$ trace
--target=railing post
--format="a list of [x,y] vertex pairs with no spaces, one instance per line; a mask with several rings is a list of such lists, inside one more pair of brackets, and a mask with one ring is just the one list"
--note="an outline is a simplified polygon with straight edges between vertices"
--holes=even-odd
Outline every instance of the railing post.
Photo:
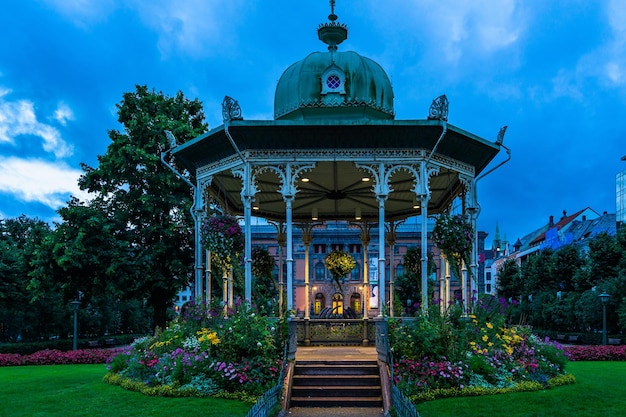
[[362,322],[363,328],[363,335],[362,346],[369,346],[368,331],[369,321],[367,317],[365,318],[364,318]]
[[287,360],[294,360],[297,348],[297,321],[293,318],[288,318],[288,343]]
[[375,318],[376,328],[376,347],[378,358],[378,360],[388,363],[389,342],[388,337],[389,337],[388,332],[389,326],[386,318]]

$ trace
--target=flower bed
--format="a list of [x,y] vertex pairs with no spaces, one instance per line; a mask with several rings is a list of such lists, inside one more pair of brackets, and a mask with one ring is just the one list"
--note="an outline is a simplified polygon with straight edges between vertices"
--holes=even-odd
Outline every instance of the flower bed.
[[113,349],[90,349],[70,351],[50,350],[44,350],[27,355],[13,354],[0,354],[0,366],[37,365],[77,364],[93,364],[106,363],[111,357],[115,356],[123,350],[119,348]]
[[[190,305],[185,316],[181,316],[162,331],[157,331],[155,336],[141,338],[134,341],[128,351],[119,354],[108,363],[110,372],[104,380],[111,383],[150,395],[187,396],[209,396],[234,394],[238,398],[246,400],[261,394],[276,383],[282,367],[282,344],[285,339],[279,322],[256,314],[248,305],[241,305],[226,318],[201,306]],[[189,321],[184,317],[193,317]]]
[[444,316],[434,309],[428,314],[421,314],[414,319],[392,322],[390,334],[393,353],[398,359],[394,366],[394,382],[415,402],[450,396],[488,394],[546,388],[573,382],[574,378],[566,374],[565,367],[568,359],[560,345],[548,339],[542,339],[532,334],[531,329],[523,326],[508,326],[505,322],[507,301],[483,296],[476,306],[474,314],[464,316],[459,306],[453,306]]
[[626,361],[626,345],[616,346],[595,346],[591,345],[587,346],[582,345],[580,346],[568,346],[564,348],[565,353],[570,360],[575,361]]

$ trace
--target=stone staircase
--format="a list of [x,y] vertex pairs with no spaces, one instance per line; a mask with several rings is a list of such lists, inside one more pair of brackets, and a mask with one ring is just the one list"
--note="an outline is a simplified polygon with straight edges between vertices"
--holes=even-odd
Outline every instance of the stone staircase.
[[296,362],[291,383],[291,394],[290,407],[376,407],[381,408],[383,405],[380,376],[376,360],[303,360]]

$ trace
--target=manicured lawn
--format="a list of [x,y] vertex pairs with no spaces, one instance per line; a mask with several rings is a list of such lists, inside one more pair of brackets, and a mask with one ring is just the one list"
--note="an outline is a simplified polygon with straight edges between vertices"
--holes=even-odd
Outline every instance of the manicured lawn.
[[142,394],[128,391],[116,386],[111,386],[101,381],[106,369],[104,365],[50,365],[48,366],[30,366],[0,367],[0,417],[21,417],[56,416],[63,417],[120,416],[165,417],[195,415],[200,415],[204,417],[245,416],[251,405],[236,401],[207,398],[172,398],[148,397]]
[[570,417],[578,416],[593,417],[623,417],[626,412],[626,362],[572,362],[567,365],[568,371],[576,377],[576,384],[537,392],[497,395],[481,397],[444,399],[421,403],[416,406],[422,417],[454,416],[459,417]]

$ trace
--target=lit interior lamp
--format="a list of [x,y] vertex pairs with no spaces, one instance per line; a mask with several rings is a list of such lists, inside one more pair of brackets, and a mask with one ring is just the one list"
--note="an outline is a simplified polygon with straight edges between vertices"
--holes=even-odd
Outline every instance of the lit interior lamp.
[[362,177],[361,180],[363,182],[369,182],[370,180],[370,178],[368,177]]
[[355,220],[361,220],[361,208],[359,207],[358,206],[355,210]]
[[318,220],[318,212],[317,208],[313,208],[312,211],[312,220]]
[[419,209],[420,207],[420,206],[419,202],[414,202],[413,207],[413,209]]
[[306,182],[305,183],[310,181],[310,179],[311,178],[305,177],[301,179],[302,182]]
[[258,203],[253,205],[252,206],[252,210],[259,210],[260,208]]

